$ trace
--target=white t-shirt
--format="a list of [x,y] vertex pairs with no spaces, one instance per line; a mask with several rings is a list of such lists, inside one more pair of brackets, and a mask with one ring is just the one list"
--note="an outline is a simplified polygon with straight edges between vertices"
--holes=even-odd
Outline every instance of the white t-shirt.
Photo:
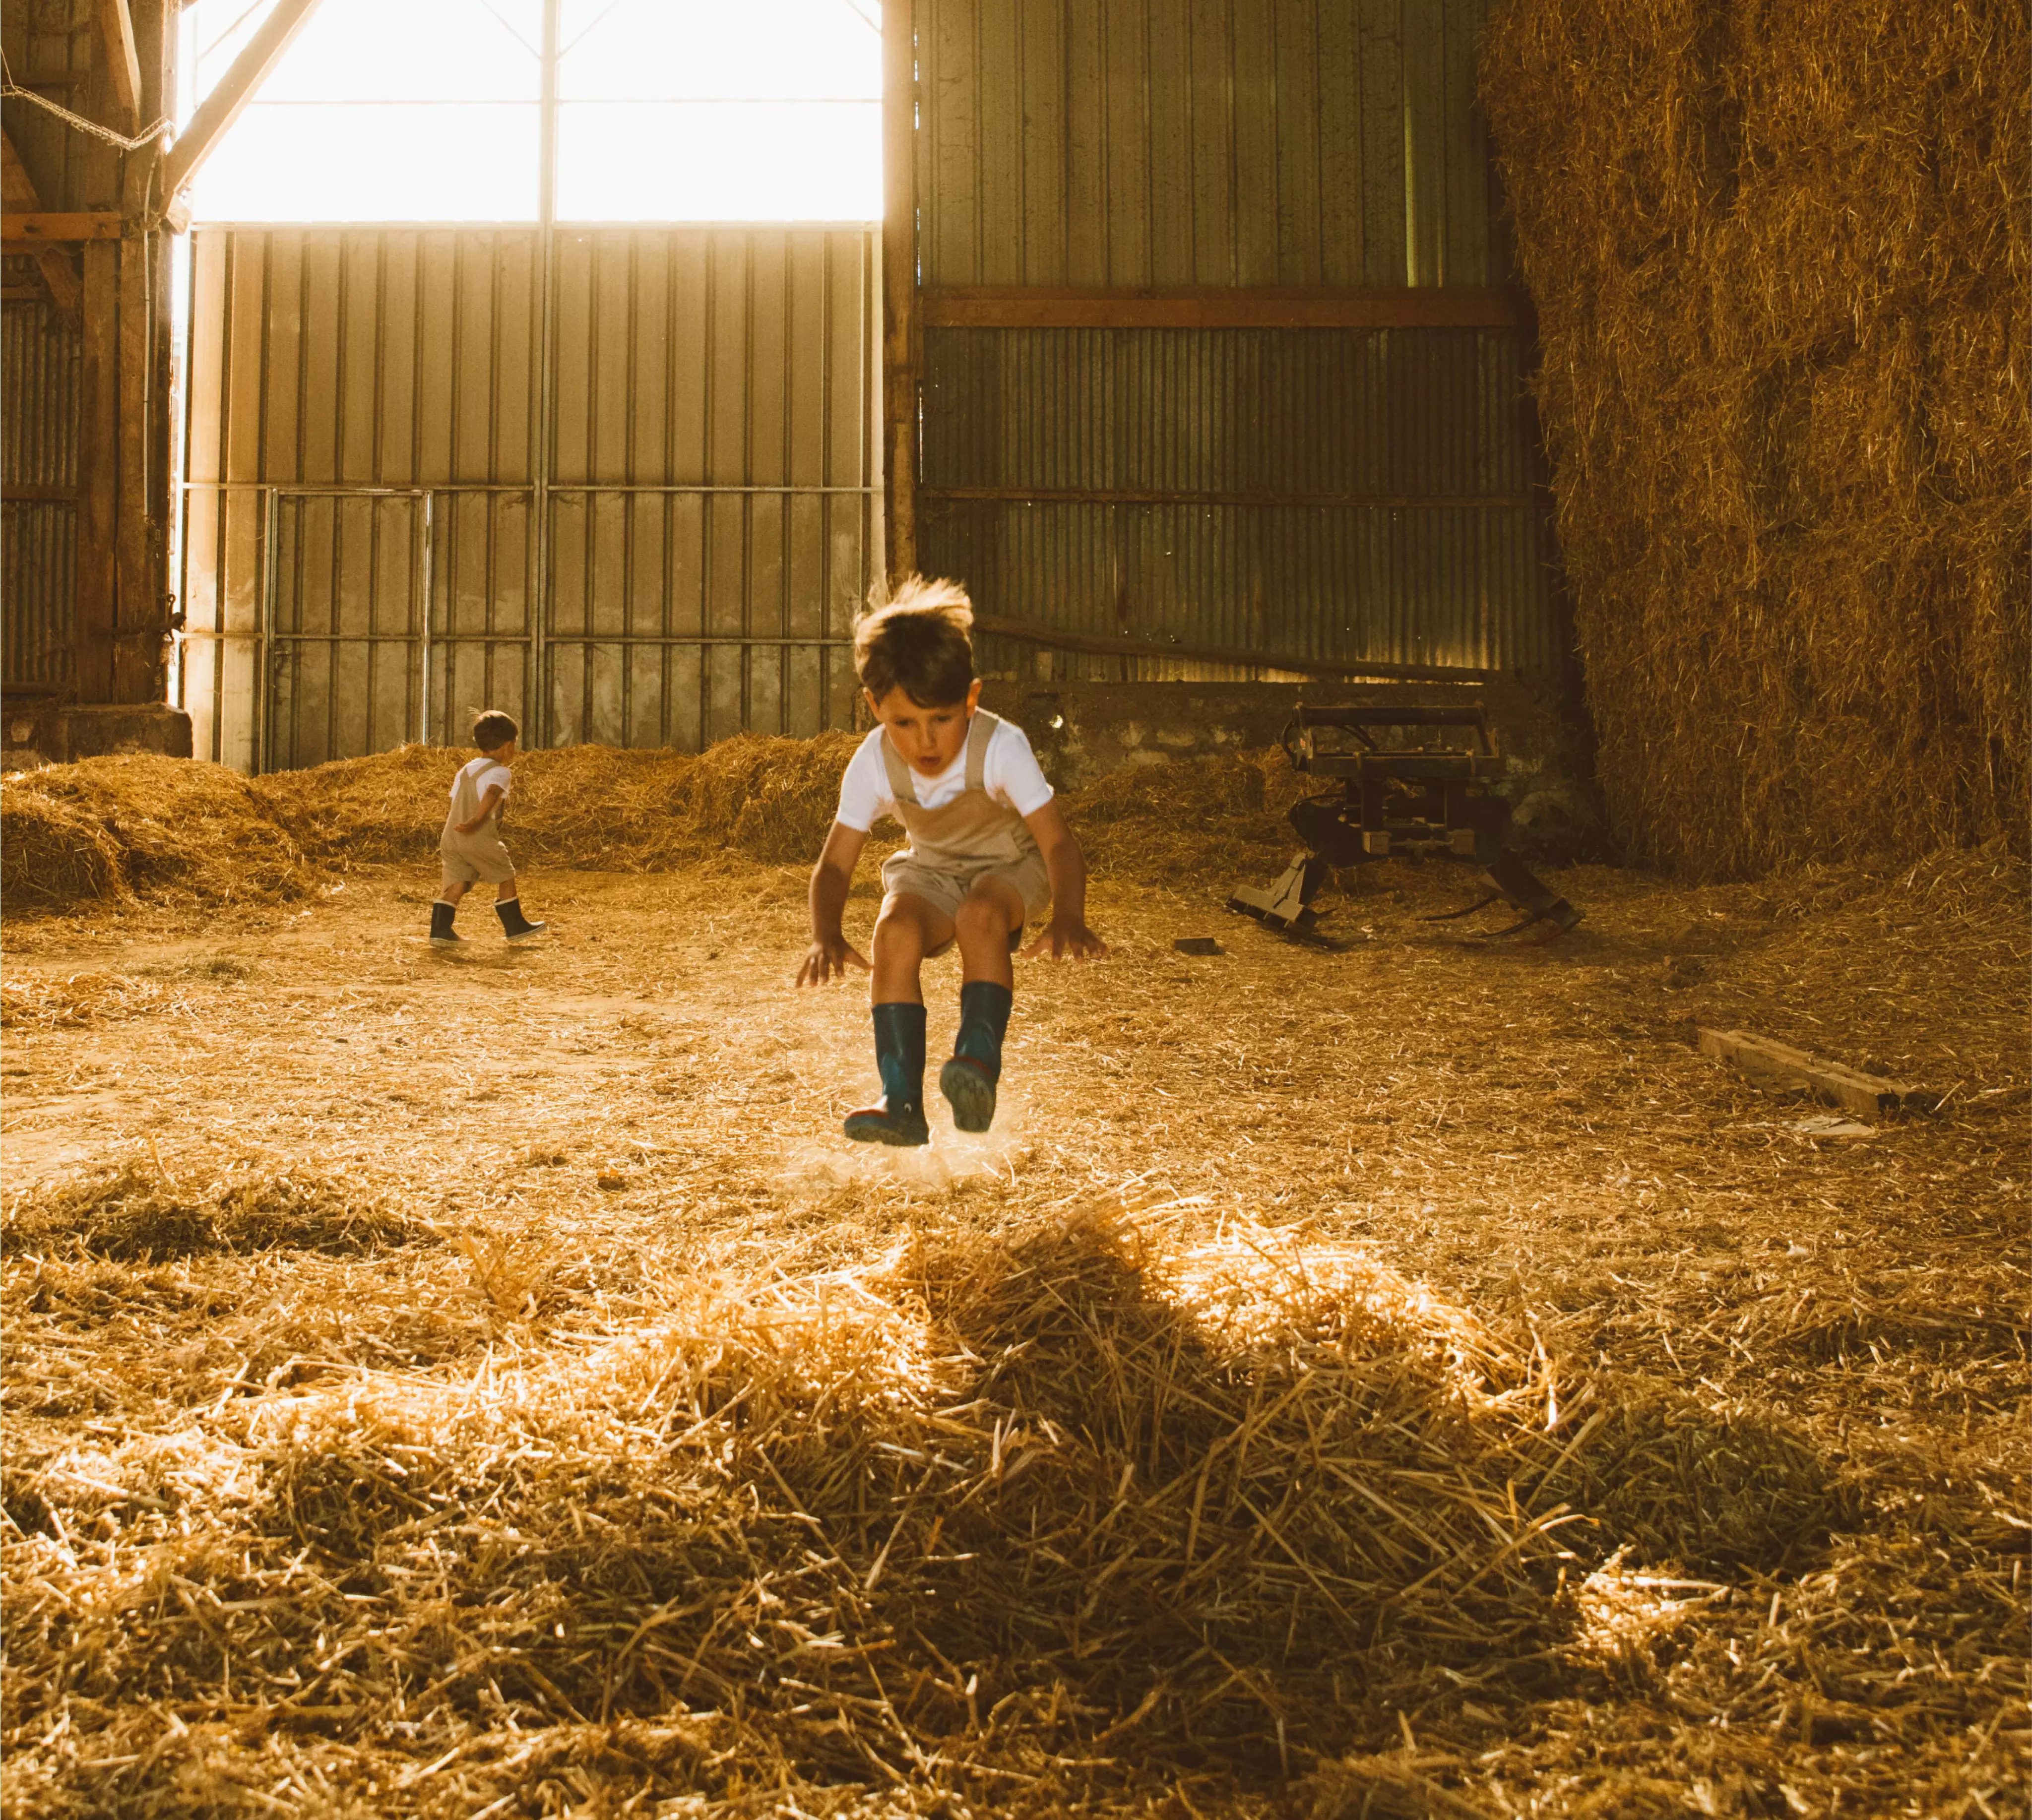
[[[992,734],[984,761],[983,785],[990,798],[1025,817],[1044,805],[1053,796],[1022,729],[1004,719]],[[881,749],[883,730],[878,726],[857,748],[842,778],[837,820],[847,828],[866,833],[881,817],[893,813],[895,802]],[[929,809],[945,807],[964,792],[967,756],[964,746],[952,764],[933,779],[913,771],[913,787],[919,805]]]
[[510,768],[484,754],[465,764],[455,778],[450,789],[451,820],[458,824],[472,820],[477,814],[490,787],[498,787],[501,792],[501,802],[495,805],[496,813],[505,804],[512,783]]

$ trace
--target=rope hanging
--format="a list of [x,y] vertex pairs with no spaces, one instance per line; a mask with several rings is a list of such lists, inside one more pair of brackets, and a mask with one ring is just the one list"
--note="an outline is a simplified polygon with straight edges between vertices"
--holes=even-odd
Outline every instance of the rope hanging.
[[125,151],[132,152],[148,144],[174,126],[174,121],[165,116],[137,136],[126,136],[77,114],[41,95],[15,84],[3,54],[0,53],[0,99],[26,101],[58,117],[71,127],[98,138]]

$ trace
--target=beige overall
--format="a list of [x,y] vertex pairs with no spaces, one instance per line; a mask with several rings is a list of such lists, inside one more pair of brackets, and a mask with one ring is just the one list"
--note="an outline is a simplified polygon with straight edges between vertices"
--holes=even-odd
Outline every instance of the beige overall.
[[458,825],[473,818],[481,800],[473,779],[461,771],[441,838],[440,848],[443,879],[447,883],[506,883],[515,878],[515,868],[500,836],[500,804],[477,830],[469,835],[458,832]]
[[984,786],[987,748],[1000,720],[984,709],[974,712],[966,741],[964,790],[949,805],[930,810],[918,805],[912,770],[883,732],[880,747],[897,814],[910,838],[910,845],[884,861],[881,876],[885,893],[917,895],[952,917],[976,880],[988,874],[1007,877],[1022,899],[1028,918],[1041,914],[1051,900],[1049,878],[1040,851],[1019,813],[991,798]]

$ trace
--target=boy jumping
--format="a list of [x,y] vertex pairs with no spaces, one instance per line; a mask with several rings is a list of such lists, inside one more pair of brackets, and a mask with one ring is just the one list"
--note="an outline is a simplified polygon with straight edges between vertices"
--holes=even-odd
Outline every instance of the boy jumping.
[[[1082,855],[1021,728],[978,708],[981,682],[973,675],[970,601],[957,583],[910,579],[888,605],[866,614],[855,627],[856,668],[878,725],[857,750],[844,775],[836,819],[809,882],[812,944],[798,973],[798,985],[819,985],[855,966],[872,974],[872,1021],[882,1098],[844,1121],[850,1138],[917,1146],[930,1141],[923,1102],[927,1027],[919,973],[922,963],[958,941],[962,962],[961,1015],[954,1052],[938,1081],[960,1130],[984,1132],[992,1125],[1014,981],[1011,961],[1026,920],[1051,905],[1050,925],[1025,954],[1104,957],[1108,949],[1084,921],[1086,874]],[[902,823],[910,843],[883,864],[883,902],[873,931],[872,966],[845,939],[841,922],[853,873],[870,828],[885,813]]]
[[453,927],[458,905],[473,883],[484,880],[496,885],[496,908],[507,937],[512,943],[545,935],[548,924],[528,921],[521,914],[514,866],[500,837],[498,815],[510,790],[510,767],[516,756],[519,727],[506,713],[491,710],[479,714],[473,724],[473,739],[482,755],[468,762],[458,773],[450,791],[450,807],[439,842],[443,878],[439,898],[431,906],[431,943],[453,946],[463,942]]

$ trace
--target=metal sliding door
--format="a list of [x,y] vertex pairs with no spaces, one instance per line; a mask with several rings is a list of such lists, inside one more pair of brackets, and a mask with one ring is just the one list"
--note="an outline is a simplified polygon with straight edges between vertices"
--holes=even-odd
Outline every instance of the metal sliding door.
[[[1533,327],[1512,266],[1476,93],[1476,51],[1487,0],[1391,0],[1325,7],[1274,0],[911,1],[910,41],[891,67],[916,79],[890,103],[910,159],[891,170],[891,211],[918,222],[911,333],[891,336],[892,380],[919,463],[910,499],[895,510],[924,570],[965,576],[983,613],[1070,639],[1048,659],[1061,676],[1158,678],[1250,673],[1235,653],[1287,653],[1323,663],[1556,671],[1571,643],[1557,591],[1545,465],[1528,388]],[[985,661],[1014,667],[1021,648],[988,639]]]
[[537,235],[523,229],[200,230],[193,249],[182,584],[186,621],[178,680],[200,753],[249,770],[308,764],[420,740],[459,742],[469,709],[497,705],[517,713],[535,741],[692,749],[742,731],[805,734],[851,722],[850,622],[880,562],[880,492],[874,435],[876,235],[865,227],[555,230],[548,309],[539,308]]

